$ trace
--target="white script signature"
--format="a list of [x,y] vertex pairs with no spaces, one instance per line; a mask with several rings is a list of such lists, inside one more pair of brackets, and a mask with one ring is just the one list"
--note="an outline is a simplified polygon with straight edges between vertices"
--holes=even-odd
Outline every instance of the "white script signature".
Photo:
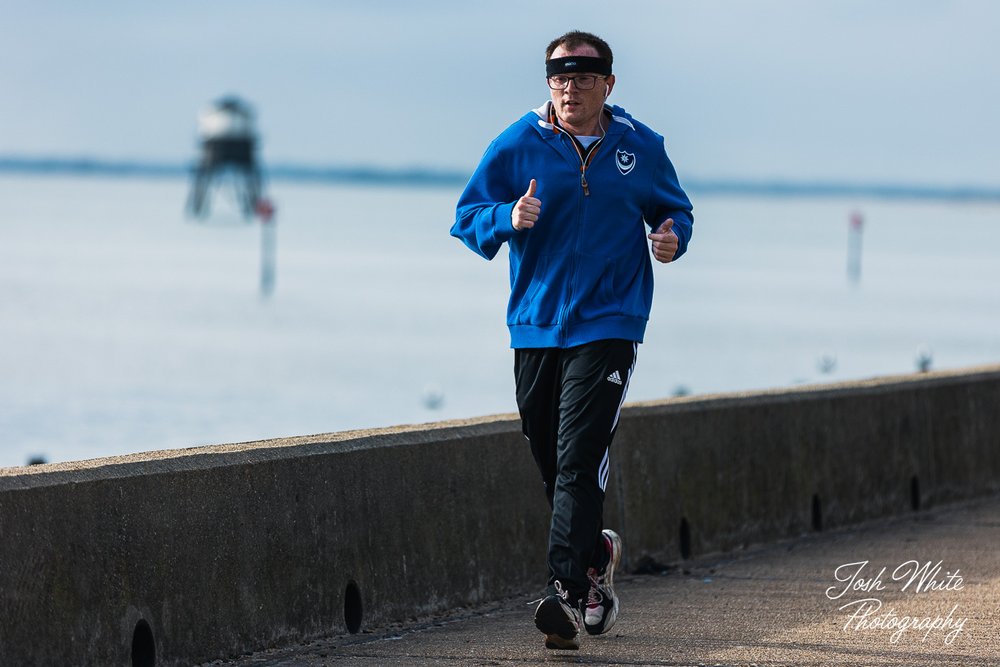
[[[917,595],[926,595],[949,591],[961,591],[964,587],[964,581],[959,570],[942,572],[943,561],[921,563],[915,560],[904,561],[887,575],[889,567],[883,567],[873,574],[867,571],[869,560],[842,564],[834,570],[834,577],[839,584],[826,588],[826,597],[831,600],[848,600],[838,609],[849,613],[843,631],[879,630],[892,631],[889,642],[897,643],[908,630],[924,630],[921,642],[926,641],[932,631],[939,630],[946,631],[944,642],[950,646],[964,629],[967,618],[955,616],[959,605],[954,605],[946,615],[924,616],[899,615],[893,606],[884,612],[882,600],[871,594],[892,589]],[[868,597],[850,600],[852,593],[865,593]]]

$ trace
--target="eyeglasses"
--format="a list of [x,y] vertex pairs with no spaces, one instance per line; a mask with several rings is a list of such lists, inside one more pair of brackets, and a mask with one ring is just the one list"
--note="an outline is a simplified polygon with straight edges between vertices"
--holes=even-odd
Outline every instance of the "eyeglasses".
[[557,90],[565,90],[572,81],[578,90],[589,90],[594,88],[596,83],[597,79],[606,79],[606,76],[588,75],[571,76],[559,75],[547,77],[548,86],[552,89]]

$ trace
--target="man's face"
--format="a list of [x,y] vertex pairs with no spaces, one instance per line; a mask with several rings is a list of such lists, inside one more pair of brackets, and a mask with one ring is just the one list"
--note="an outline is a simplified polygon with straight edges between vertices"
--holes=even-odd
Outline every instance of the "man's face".
[[[594,132],[606,98],[606,87],[614,87],[614,76],[610,75],[607,79],[599,78],[592,90],[579,90],[575,83],[571,83],[563,90],[550,89],[551,97],[556,115],[563,126],[575,134]],[[552,52],[551,58],[560,58],[570,56],[582,56],[599,57],[597,50],[592,46],[584,45],[568,49],[561,45]],[[569,74],[574,77],[579,74]]]

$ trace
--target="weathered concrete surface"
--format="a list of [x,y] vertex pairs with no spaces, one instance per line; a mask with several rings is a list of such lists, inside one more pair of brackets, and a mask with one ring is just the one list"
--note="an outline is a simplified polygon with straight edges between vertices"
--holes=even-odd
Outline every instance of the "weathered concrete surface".
[[[364,623],[379,623],[509,594],[537,576],[544,562],[544,498],[507,483],[507,479],[533,479],[530,459],[510,455],[516,429],[507,421],[437,428],[387,431],[344,438],[316,438],[140,457],[30,470],[0,478],[0,665],[129,665],[134,631],[140,620],[148,622],[156,644],[157,665],[181,665],[344,628],[345,592],[352,581],[361,595]],[[504,558],[510,544],[524,547],[525,561]],[[476,568],[474,563],[497,563],[496,567]]]
[[[138,455],[71,464],[0,470],[0,664],[129,665],[138,627],[155,640],[157,665],[184,665],[341,631],[352,618],[365,628],[507,596],[543,581],[547,513],[539,481],[515,416]],[[830,527],[908,511],[916,498],[925,507],[1000,490],[1000,366],[981,369],[776,392],[681,399],[630,407],[624,415],[615,447],[607,519],[631,545],[626,566],[677,561],[682,553],[697,555],[807,532],[817,523]],[[351,603],[354,590],[364,610]]]
[[[596,665],[737,665],[821,667],[851,666],[1000,665],[1000,515],[1000,496],[982,501],[921,512],[719,556],[698,558],[662,576],[626,576],[618,586],[623,611],[614,632],[598,638],[585,637],[580,652],[555,652],[544,649],[524,597],[415,624],[380,629],[361,636],[341,635],[293,648],[263,652],[237,660],[211,663],[211,667],[317,667],[336,665],[346,667],[491,665],[495,666],[564,663]],[[885,616],[892,607],[897,618],[942,619],[939,629],[904,629],[869,627],[849,618],[858,605],[841,610],[842,605],[867,598],[878,598],[884,606],[866,620]],[[949,583],[948,590],[914,591],[918,581],[901,591],[909,576],[893,581],[892,572],[910,560],[943,565],[935,580]],[[881,579],[885,590],[855,591],[834,600],[847,584],[834,576],[839,565],[869,561],[862,576],[870,578],[887,568]],[[856,566],[840,571],[844,579]],[[962,577],[949,580],[944,572]],[[912,571],[905,565],[898,574]]]
[[635,404],[619,428],[606,521],[628,533],[633,549],[632,566],[640,556],[669,562],[679,557],[682,520],[689,526],[691,554],[728,550],[745,544],[799,534],[813,529],[816,522],[828,528],[945,502],[1000,490],[1000,373],[996,367],[964,375],[948,373],[880,379],[812,388]]

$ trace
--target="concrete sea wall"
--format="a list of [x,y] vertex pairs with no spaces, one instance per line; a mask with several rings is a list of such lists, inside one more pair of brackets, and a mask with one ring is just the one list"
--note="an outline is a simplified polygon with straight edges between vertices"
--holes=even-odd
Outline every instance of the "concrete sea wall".
[[[510,415],[474,420],[144,454],[74,463],[0,469],[0,665],[188,665],[315,636],[352,631],[531,590],[543,582],[548,509],[517,418]],[[614,447],[606,519],[626,540],[627,568],[649,566],[1000,491],[1000,366],[788,390],[677,399],[627,406]]]

